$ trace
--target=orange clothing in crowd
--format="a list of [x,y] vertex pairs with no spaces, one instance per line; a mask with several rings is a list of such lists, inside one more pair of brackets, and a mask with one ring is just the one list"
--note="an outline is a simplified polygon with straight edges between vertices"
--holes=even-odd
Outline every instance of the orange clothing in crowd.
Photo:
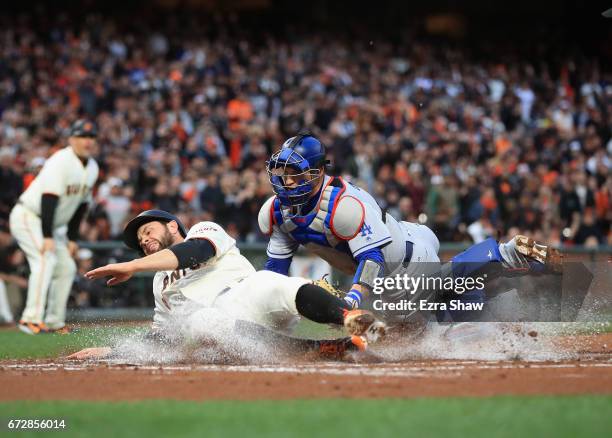
[[229,101],[227,108],[227,112],[229,120],[229,126],[232,131],[238,128],[242,122],[250,120],[253,118],[253,111],[251,103],[247,100],[233,99]]
[[597,217],[604,218],[611,207],[610,204],[610,198],[607,190],[602,189],[596,192],[594,196],[595,204],[595,209]]
[[23,190],[25,191],[35,178],[36,175],[30,172],[29,172],[23,175]]
[[503,136],[499,136],[496,140],[495,142],[496,152],[497,155],[502,155],[510,149],[511,145],[511,141],[507,138]]
[[242,154],[242,140],[238,137],[236,137],[230,141],[230,146],[229,155],[230,161],[233,167],[236,168],[239,166],[241,160]]
[[488,195],[483,195],[480,200],[481,204],[485,210],[491,211],[495,209],[497,207],[497,203],[494,197],[486,196]]
[[548,172],[542,177],[542,183],[547,186],[552,186],[556,184],[558,177],[558,172],[554,170],[552,170]]

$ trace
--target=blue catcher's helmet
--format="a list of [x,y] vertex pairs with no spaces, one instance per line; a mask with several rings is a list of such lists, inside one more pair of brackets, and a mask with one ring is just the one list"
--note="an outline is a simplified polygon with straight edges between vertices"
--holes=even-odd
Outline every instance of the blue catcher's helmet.
[[[323,175],[321,168],[327,164],[325,147],[316,137],[309,132],[300,132],[297,136],[287,139],[279,151],[273,154],[267,164],[267,169],[270,181],[274,191],[283,206],[290,207],[299,207],[305,204],[313,193],[319,180]],[[296,184],[289,187],[284,180],[288,175],[302,180]]]

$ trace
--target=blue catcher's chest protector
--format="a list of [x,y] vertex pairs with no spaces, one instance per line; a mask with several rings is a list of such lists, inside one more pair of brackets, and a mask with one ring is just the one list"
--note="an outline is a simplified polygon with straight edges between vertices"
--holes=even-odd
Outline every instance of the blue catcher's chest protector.
[[333,248],[344,253],[351,255],[351,252],[346,241],[336,237],[330,227],[330,223],[335,207],[336,203],[346,189],[345,184],[341,178],[337,177],[332,177],[322,190],[319,198],[319,202],[313,211],[303,216],[292,217],[288,218],[284,217],[281,203],[278,198],[274,199],[273,206],[273,219],[275,224],[284,232],[288,234],[297,242],[302,245],[310,243]]

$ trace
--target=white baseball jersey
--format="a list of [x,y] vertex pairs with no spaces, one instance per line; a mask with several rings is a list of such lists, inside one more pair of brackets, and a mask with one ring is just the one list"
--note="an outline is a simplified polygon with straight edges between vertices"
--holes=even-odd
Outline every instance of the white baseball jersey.
[[221,226],[213,222],[201,222],[191,227],[185,239],[206,239],[213,245],[216,251],[215,256],[196,268],[190,268],[173,271],[161,271],[156,273],[153,283],[153,291],[155,299],[155,310],[153,328],[161,328],[171,317],[170,312],[173,307],[173,300],[181,300],[183,296],[204,306],[211,306],[217,296],[225,289],[234,285],[239,281],[254,273],[255,269],[247,259],[241,255],[234,239],[226,233]]
[[91,201],[91,193],[98,176],[99,170],[97,163],[93,158],[89,158],[85,166],[71,147],[69,146],[54,153],[45,163],[40,172],[20,198],[21,203],[29,210],[40,217],[41,212],[41,199],[43,194],[53,194],[58,196],[58,204],[55,212],[53,228],[58,228],[68,224],[81,203]]

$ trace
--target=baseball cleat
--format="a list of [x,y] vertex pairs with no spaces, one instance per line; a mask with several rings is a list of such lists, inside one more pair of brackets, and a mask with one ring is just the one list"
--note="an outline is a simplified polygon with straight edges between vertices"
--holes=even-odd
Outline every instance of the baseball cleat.
[[559,250],[537,242],[533,239],[523,235],[517,235],[515,238],[517,252],[528,258],[530,258],[545,265],[545,267],[556,273],[561,273],[562,271],[563,254]]
[[320,341],[318,351],[321,357],[328,358],[343,358],[347,352],[352,352],[365,351],[367,348],[367,341],[364,337],[358,336],[349,337],[338,339]]
[[55,329],[47,329],[47,333],[62,335],[67,335],[72,333],[76,330],[70,328],[67,326],[63,326],[63,327]]
[[368,347],[368,343],[365,337],[359,336],[351,336],[351,344],[348,346],[352,348],[346,348],[350,351],[366,351]]
[[380,321],[369,311],[360,309],[356,309],[352,310],[344,310],[344,325],[349,334],[353,336],[364,337],[370,342],[374,342],[384,337],[386,330],[386,325]]
[[17,325],[18,329],[24,333],[31,335],[34,335],[43,333],[47,333],[49,330],[44,323],[33,323],[20,320]]

